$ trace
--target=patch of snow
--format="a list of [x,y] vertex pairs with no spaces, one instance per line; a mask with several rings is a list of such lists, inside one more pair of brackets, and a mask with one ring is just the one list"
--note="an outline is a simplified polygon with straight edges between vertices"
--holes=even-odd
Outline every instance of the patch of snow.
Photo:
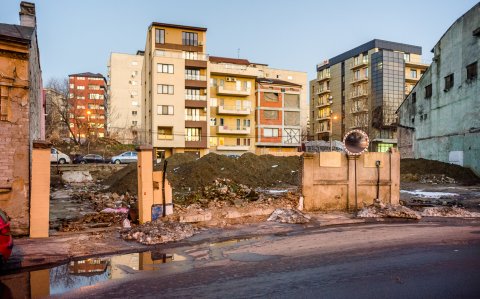
[[401,193],[405,193],[413,195],[424,198],[433,198],[438,199],[442,197],[450,197],[457,196],[459,195],[455,193],[441,192],[431,192],[419,190],[412,191],[404,190],[400,190]]
[[278,165],[272,165],[272,168],[274,168],[278,167]]

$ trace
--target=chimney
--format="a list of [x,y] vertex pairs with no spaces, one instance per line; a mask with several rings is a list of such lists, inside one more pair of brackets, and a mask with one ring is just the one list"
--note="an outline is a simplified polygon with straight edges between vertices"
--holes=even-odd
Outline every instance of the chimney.
[[34,3],[33,3],[22,1],[20,4],[20,14],[19,12],[20,20],[20,25],[30,27],[36,27],[35,5]]

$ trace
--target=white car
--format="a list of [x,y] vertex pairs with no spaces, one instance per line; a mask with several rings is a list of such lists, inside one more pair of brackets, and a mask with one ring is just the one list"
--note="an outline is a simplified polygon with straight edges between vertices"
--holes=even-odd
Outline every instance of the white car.
[[111,163],[117,164],[126,163],[136,163],[138,159],[137,152],[136,152],[128,151],[130,152],[125,152],[119,155],[115,156],[111,158]]
[[50,158],[51,163],[66,164],[66,163],[69,164],[71,163],[71,160],[69,156],[61,152],[55,148],[51,148],[51,160]]

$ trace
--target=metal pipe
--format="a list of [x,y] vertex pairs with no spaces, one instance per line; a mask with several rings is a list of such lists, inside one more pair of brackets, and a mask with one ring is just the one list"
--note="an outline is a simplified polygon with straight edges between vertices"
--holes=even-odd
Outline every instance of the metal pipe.
[[377,160],[375,164],[377,169],[377,179],[376,198],[377,200],[379,199],[379,195],[380,179],[380,164],[381,162]]
[[166,215],[166,206],[165,189],[166,174],[167,166],[167,160],[165,159],[164,161],[162,177],[162,201],[163,207],[162,216],[165,217]]

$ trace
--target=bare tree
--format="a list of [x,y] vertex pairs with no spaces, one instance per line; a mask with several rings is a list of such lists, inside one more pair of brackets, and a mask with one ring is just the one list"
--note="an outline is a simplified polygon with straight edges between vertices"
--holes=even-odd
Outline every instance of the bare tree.
[[82,134],[88,133],[88,117],[84,114],[86,113],[85,100],[79,99],[74,90],[71,91],[69,87],[69,82],[68,78],[63,79],[53,78],[47,83],[47,88],[58,95],[57,100],[53,100],[49,103],[51,106],[51,112],[58,117],[58,121],[64,125],[68,129],[69,137],[75,144],[80,144]]

